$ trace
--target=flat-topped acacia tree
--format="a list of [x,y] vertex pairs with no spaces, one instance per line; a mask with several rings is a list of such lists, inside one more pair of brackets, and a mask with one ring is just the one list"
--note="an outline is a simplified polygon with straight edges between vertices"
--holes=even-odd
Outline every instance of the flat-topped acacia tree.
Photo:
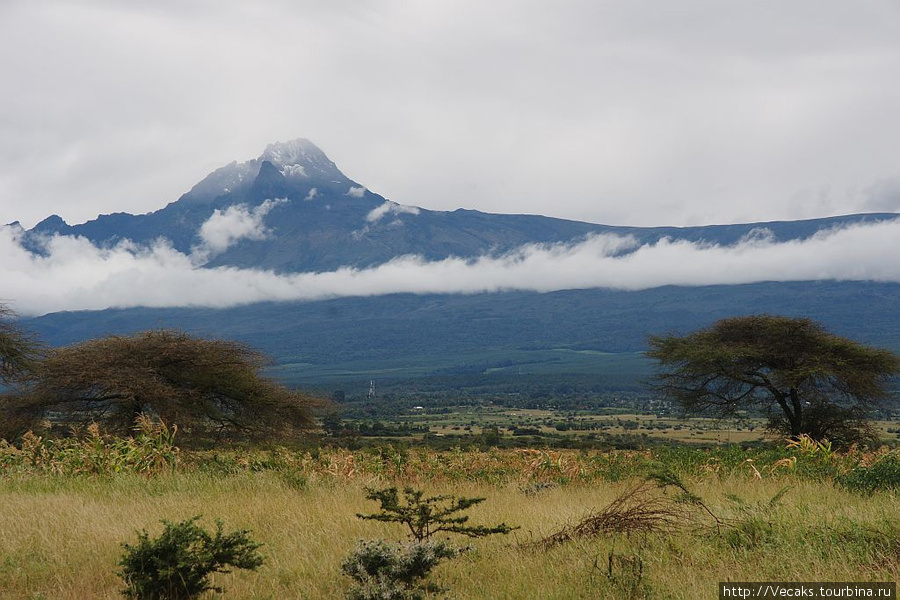
[[16,383],[27,376],[41,356],[42,346],[37,339],[18,324],[15,313],[5,305],[0,304],[0,383],[11,385]]
[[36,420],[51,417],[66,424],[97,422],[107,431],[125,435],[135,426],[140,415],[146,414],[180,426],[183,436],[203,438],[282,438],[312,426],[312,407],[319,402],[310,396],[291,390],[264,377],[260,370],[270,362],[264,354],[236,341],[197,338],[179,331],[153,330],[126,336],[110,336],[48,351],[46,357],[35,365],[31,386],[15,402],[15,410]]
[[828,332],[819,324],[809,319],[767,315],[757,315],[723,319],[706,328],[685,336],[672,335],[651,337],[648,355],[660,362],[660,371],[655,380],[655,388],[674,400],[689,413],[711,413],[724,418],[752,408],[762,408],[769,414],[771,429],[796,438],[804,433],[817,440],[827,438],[841,445],[864,440],[872,434],[868,418],[872,409],[890,396],[890,381],[900,370],[900,357],[888,350],[869,347]]

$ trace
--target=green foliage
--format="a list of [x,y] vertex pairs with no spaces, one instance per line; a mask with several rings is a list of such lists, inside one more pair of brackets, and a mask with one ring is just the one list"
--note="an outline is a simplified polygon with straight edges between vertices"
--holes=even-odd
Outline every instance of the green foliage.
[[[640,555],[629,555],[610,552],[607,557],[605,579],[615,597],[624,600],[628,600],[653,597],[652,589],[644,579],[644,562]],[[594,570],[599,570],[599,560],[594,560]]]
[[486,500],[482,498],[469,498],[446,495],[424,497],[424,492],[408,487],[404,489],[402,500],[396,486],[380,490],[368,490],[367,499],[380,502],[380,513],[368,515],[356,514],[360,519],[401,523],[407,527],[412,541],[405,544],[391,544],[381,540],[362,542],[344,562],[341,569],[355,581],[347,598],[354,600],[403,600],[424,598],[424,593],[440,591],[426,580],[431,570],[443,560],[456,557],[463,551],[441,542],[435,542],[430,538],[439,532],[454,533],[478,539],[493,534],[507,534],[515,528],[503,524],[493,527],[467,525],[469,516],[459,514]]
[[727,498],[737,507],[737,517],[729,520],[728,525],[722,536],[726,544],[734,549],[744,549],[753,550],[763,546],[781,543],[781,538],[775,524],[774,513],[791,487],[783,487],[766,502],[759,502],[749,503],[739,496],[728,493]]
[[674,499],[675,503],[692,506],[701,509],[715,521],[717,527],[721,527],[723,521],[717,514],[713,512],[700,496],[690,490],[681,477],[671,469],[665,466],[660,466],[652,471],[646,476],[647,480],[654,483],[661,489],[673,488],[677,491]]
[[354,550],[343,562],[341,566],[343,572],[352,578],[354,582],[347,596],[351,600],[417,600],[425,597],[425,593],[434,593],[440,591],[438,587],[426,580],[433,569],[443,560],[457,557],[463,550],[451,546],[445,543],[427,540],[408,543],[389,543],[382,540],[360,541]]
[[15,314],[4,305],[0,303],[0,383],[16,383],[27,377],[42,354],[43,348],[42,344],[30,333],[21,328],[15,320]]
[[357,514],[362,519],[401,523],[409,529],[410,537],[416,541],[427,540],[439,532],[455,533],[474,538],[483,537],[494,534],[506,534],[515,529],[503,523],[495,527],[475,526],[467,525],[469,516],[459,514],[484,501],[486,498],[469,498],[445,495],[424,498],[424,491],[408,487],[404,489],[402,500],[396,486],[380,490],[368,490],[366,498],[380,503],[381,512],[369,515]]
[[870,466],[858,466],[847,473],[839,476],[835,479],[839,484],[848,489],[865,493],[873,493],[877,491],[894,490],[900,488],[900,456],[896,452],[882,456]]
[[725,417],[736,416],[748,409],[757,407],[769,412],[771,429],[793,437],[806,434],[816,439],[827,438],[844,446],[863,441],[871,436],[866,419],[871,409],[890,396],[888,385],[891,376],[900,372],[900,357],[887,350],[868,347],[829,333],[810,319],[758,315],[723,319],[709,327],[686,336],[651,337],[649,356],[659,361],[663,369],[656,379],[658,390],[692,413],[706,412]]
[[176,524],[163,520],[165,528],[158,538],[151,540],[146,530],[138,533],[139,540],[136,545],[123,544],[125,552],[118,565],[123,569],[119,573],[126,583],[125,595],[136,600],[185,600],[197,597],[209,589],[221,593],[221,589],[210,585],[209,576],[213,573],[227,573],[230,566],[242,569],[254,570],[263,564],[263,558],[256,550],[261,546],[249,538],[246,529],[224,534],[222,521],[216,521],[216,531],[213,536],[196,524],[199,515]]
[[52,350],[35,366],[32,385],[7,408],[19,415],[28,416],[34,422],[48,417],[68,423],[100,423],[105,430],[123,435],[134,425],[140,414],[152,414],[168,422],[180,424],[185,439],[264,438],[287,436],[312,425],[311,407],[318,402],[310,397],[288,389],[262,376],[261,371],[270,362],[263,354],[238,342],[197,338],[178,331],[154,330],[127,336],[110,336]]

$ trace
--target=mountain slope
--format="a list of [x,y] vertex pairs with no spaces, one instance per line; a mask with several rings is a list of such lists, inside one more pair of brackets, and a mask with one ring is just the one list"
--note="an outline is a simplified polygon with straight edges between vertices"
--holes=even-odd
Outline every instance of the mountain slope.
[[62,345],[97,336],[161,327],[178,328],[195,334],[243,340],[275,356],[289,379],[333,379],[387,376],[406,377],[460,370],[478,372],[521,364],[528,373],[542,365],[564,373],[607,360],[606,354],[636,353],[645,350],[647,335],[691,331],[723,317],[759,313],[805,316],[818,320],[835,332],[868,343],[900,351],[900,284],[852,282],[773,282],[732,286],[666,287],[634,292],[603,290],[574,290],[549,293],[517,292],[470,295],[392,295],[369,298],[346,298],[316,302],[264,303],[228,309],[134,309],[50,314],[26,322],[52,344]]

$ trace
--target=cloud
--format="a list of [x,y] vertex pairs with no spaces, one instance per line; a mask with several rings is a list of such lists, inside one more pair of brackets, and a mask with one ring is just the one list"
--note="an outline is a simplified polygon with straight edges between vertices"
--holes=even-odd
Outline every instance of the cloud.
[[418,215],[420,211],[419,207],[402,205],[387,200],[386,202],[369,212],[366,216],[367,223],[373,223],[377,222],[389,214],[397,215],[402,214],[407,214]]
[[244,239],[253,240],[261,240],[266,238],[269,232],[264,223],[264,219],[271,209],[288,201],[286,198],[272,200],[268,199],[252,209],[245,205],[231,205],[224,210],[216,209],[208,220],[204,222],[199,231],[201,243],[192,249],[192,259],[198,264],[203,264],[213,257],[225,251],[239,241]]
[[308,176],[304,166],[299,164],[297,165],[286,165],[282,168],[281,172],[285,177],[292,178],[304,178]]
[[864,209],[879,212],[900,212],[900,177],[895,177],[882,180],[869,187],[866,191]]
[[315,199],[318,195],[318,191],[317,188],[311,188],[304,199],[306,201],[311,201]]
[[361,198],[365,195],[366,189],[365,187],[351,187],[345,195],[356,198]]
[[176,251],[163,239],[146,248],[126,242],[110,249],[96,248],[87,239],[59,236],[45,239],[41,256],[23,249],[21,227],[0,227],[0,281],[4,281],[3,296],[21,314],[34,315],[57,311],[141,306],[158,307],[194,306],[225,307],[262,301],[316,300],[346,296],[370,296],[395,293],[469,294],[510,290],[550,291],[566,289],[606,288],[637,290],[667,285],[692,286],[770,281],[835,280],[868,280],[900,283],[900,220],[823,231],[806,240],[777,243],[763,231],[732,246],[709,245],[665,239],[654,244],[640,245],[631,237],[597,235],[575,245],[529,245],[502,256],[486,256],[473,260],[451,258],[435,262],[409,255],[369,269],[343,268],[332,272],[287,274],[227,267],[199,268],[194,257]]

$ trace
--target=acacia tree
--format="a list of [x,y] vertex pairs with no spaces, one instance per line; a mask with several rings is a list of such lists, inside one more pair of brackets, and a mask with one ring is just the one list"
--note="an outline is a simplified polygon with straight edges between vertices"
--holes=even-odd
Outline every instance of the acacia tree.
[[764,409],[770,415],[770,428],[793,437],[803,434],[844,444],[860,441],[871,434],[868,419],[871,409],[890,396],[889,379],[900,371],[900,357],[887,350],[869,347],[830,333],[811,319],[764,315],[723,319],[706,328],[686,336],[671,335],[651,337],[649,356],[658,360],[662,368],[655,381],[657,389],[680,404],[688,413],[711,412],[721,417],[734,416],[741,411],[756,407]]
[[15,313],[4,305],[0,303],[0,383],[9,384],[16,384],[26,377],[40,357],[42,348],[41,344],[33,335],[21,328],[15,320]]
[[39,340],[20,326],[15,319],[15,313],[4,305],[0,303],[0,439],[8,432],[19,432],[31,424],[31,419],[16,409],[17,393],[22,389],[42,355],[43,347]]
[[178,425],[187,436],[219,439],[223,437],[253,438],[289,435],[312,425],[311,409],[318,402],[311,397],[289,389],[262,376],[260,370],[270,362],[258,351],[235,341],[200,339],[178,331],[154,330],[127,336],[112,336],[51,350],[35,367],[30,388],[16,400],[14,408],[18,415],[27,415],[32,421],[49,417],[68,423],[98,422],[111,433],[126,434],[135,426],[140,415],[147,414]]

